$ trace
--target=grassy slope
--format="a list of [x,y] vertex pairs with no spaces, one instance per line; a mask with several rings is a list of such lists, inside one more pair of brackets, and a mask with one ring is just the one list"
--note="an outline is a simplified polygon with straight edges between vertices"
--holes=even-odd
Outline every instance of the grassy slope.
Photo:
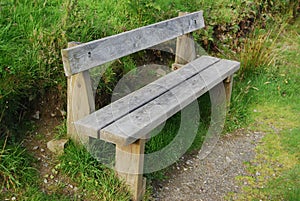
[[277,43],[282,58],[278,67],[278,73],[274,74],[259,75],[251,78],[251,86],[258,88],[259,90],[254,90],[250,92],[255,100],[249,107],[250,117],[255,122],[250,125],[250,129],[256,131],[263,131],[267,134],[263,139],[261,144],[256,148],[256,155],[255,159],[246,164],[249,174],[246,176],[240,176],[236,178],[244,188],[242,194],[235,194],[228,196],[240,200],[300,200],[300,148],[299,144],[300,140],[300,95],[299,91],[300,83],[300,19],[299,17],[293,25],[289,25],[281,35]]

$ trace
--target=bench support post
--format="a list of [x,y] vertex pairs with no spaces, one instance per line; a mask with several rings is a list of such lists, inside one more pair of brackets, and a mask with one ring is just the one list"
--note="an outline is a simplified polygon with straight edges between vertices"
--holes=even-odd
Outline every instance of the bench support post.
[[[192,33],[188,33],[181,36],[177,37],[176,51],[175,59],[175,63],[172,66],[172,70],[176,70],[180,68],[184,65],[190,62],[196,58],[196,56],[195,43],[193,38]],[[189,13],[187,12],[179,12],[179,16],[183,16]]]
[[116,145],[116,160],[115,165],[116,171],[118,175],[121,179],[125,180],[126,183],[130,188],[133,198],[134,201],[141,201],[145,192],[145,187],[146,179],[143,180],[143,173],[144,157],[145,139],[141,139],[139,140],[138,140],[134,143],[127,146],[122,146]]
[[[88,70],[68,77],[67,84],[67,132],[68,136],[76,142],[85,144],[89,142],[89,137],[85,135],[78,136],[74,123],[76,121],[86,116],[95,111],[95,102],[91,82],[89,71]],[[71,41],[69,44],[68,42],[68,47],[73,47],[79,44]]]
[[233,80],[233,76],[230,76],[226,78],[223,83],[224,83],[225,90],[226,96],[226,102],[227,110],[228,110],[230,106],[230,102],[232,90]]

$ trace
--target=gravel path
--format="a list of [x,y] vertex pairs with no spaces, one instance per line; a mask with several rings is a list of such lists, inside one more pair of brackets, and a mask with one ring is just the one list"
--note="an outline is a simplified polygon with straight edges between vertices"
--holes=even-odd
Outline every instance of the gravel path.
[[235,181],[235,177],[239,175],[245,175],[246,173],[244,163],[254,158],[255,154],[254,148],[260,141],[264,134],[259,132],[252,132],[244,130],[239,130],[233,134],[227,135],[218,142],[212,153],[202,160],[195,157],[188,160],[184,159],[178,165],[173,167],[176,171],[177,175],[172,173],[169,179],[159,183],[155,189],[155,193],[153,196],[153,200],[158,201],[165,201],[163,200],[172,201],[174,200],[179,201],[219,201],[224,200],[224,197],[230,192],[239,192],[240,188]]

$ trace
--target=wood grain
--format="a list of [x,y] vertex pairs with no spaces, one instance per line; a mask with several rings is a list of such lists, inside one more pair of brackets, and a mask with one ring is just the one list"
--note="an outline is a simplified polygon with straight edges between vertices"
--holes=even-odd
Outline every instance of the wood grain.
[[154,24],[129,31],[97,40],[82,44],[78,46],[61,50],[64,65],[65,73],[68,76],[75,74],[114,60],[133,53],[153,46],[175,38],[179,36],[199,29],[204,27],[203,11],[200,11],[171,19]]
[[239,66],[238,62],[226,60],[221,60],[221,61],[202,71],[196,75],[188,79],[152,101],[139,108],[108,126],[100,130],[100,139],[120,145],[128,145],[139,139],[147,138],[147,134],[156,127],[189,104],[203,94],[218,84],[223,82],[224,79],[238,70]]
[[127,146],[122,146],[116,145],[116,162],[115,169],[117,172],[118,176],[126,181],[127,185],[129,185],[132,192],[132,198],[134,201],[138,201],[142,200],[142,197],[145,191],[145,179],[143,182],[143,172],[144,158],[145,140],[141,139]]
[[[148,85],[144,87],[146,90],[149,86],[148,96],[146,91],[142,88],[142,92],[138,95],[139,99],[133,93],[123,98],[127,101],[119,102],[118,101],[107,106],[105,110],[101,109],[94,113],[76,122],[77,128],[80,128],[80,132],[84,133],[92,137],[98,138],[121,145],[127,145],[140,138],[142,138],[154,128],[163,122],[169,117],[213,87],[238,70],[239,66],[238,62],[226,60],[222,60],[207,67],[207,64],[203,70],[191,77],[178,77],[177,72],[183,71],[187,72],[195,70],[197,62],[201,61],[201,57],[182,68],[169,74],[161,79],[165,80],[167,76],[175,79],[170,79],[172,80],[185,79],[176,85],[167,90],[163,90],[164,92],[157,96],[151,96],[161,88],[153,88]],[[151,100],[143,104],[139,104],[146,100]],[[117,113],[120,117],[115,119]],[[120,110],[125,115],[120,115]],[[155,97],[154,100],[148,97]],[[163,82],[167,87],[167,82]],[[197,66],[198,70],[201,67]],[[100,136],[97,135],[100,131]],[[137,106],[139,107],[133,107],[133,105]],[[108,124],[107,122],[112,122]]]
[[[188,33],[177,37],[176,50],[175,62],[172,66],[172,70],[176,70],[180,68],[180,65],[184,65],[190,62],[195,59],[196,59],[196,55],[195,42],[193,38],[192,33]],[[179,12],[179,16],[183,16],[189,14],[186,12]]]
[[[79,137],[74,122],[86,116],[95,111],[95,103],[91,84],[90,75],[88,71],[84,71],[68,78],[67,83],[67,133],[75,142],[80,143],[88,143],[89,137],[81,133]],[[70,42],[67,46],[72,47],[79,44],[75,42]]]
[[99,138],[99,131],[103,128],[116,121],[134,110],[156,98],[167,91],[168,91],[187,79],[202,71],[220,60],[220,59],[213,57],[207,56],[203,56],[186,65],[185,67],[178,70],[172,72],[157,80],[134,92],[89,115],[75,122],[78,133],[85,133],[90,136],[95,138]]

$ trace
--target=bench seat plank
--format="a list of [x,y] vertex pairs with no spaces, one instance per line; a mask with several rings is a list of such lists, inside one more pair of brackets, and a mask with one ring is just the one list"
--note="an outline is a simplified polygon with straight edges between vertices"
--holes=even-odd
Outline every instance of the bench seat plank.
[[81,134],[85,134],[95,138],[99,138],[99,131],[103,128],[116,121],[131,112],[145,104],[156,98],[167,91],[173,88],[182,82],[209,67],[219,61],[221,60],[218,58],[207,56],[203,56],[191,62],[185,67],[172,72],[149,84],[136,91],[135,91],[120,99],[108,105],[76,122],[75,123],[77,132]]
[[100,139],[117,144],[126,146],[132,143],[138,139],[146,138],[146,135],[152,130],[177,112],[179,111],[203,94],[232,74],[239,69],[239,62],[226,60],[221,60],[221,61],[206,69],[179,85],[150,102],[108,126],[104,128],[100,131]]
[[159,44],[175,38],[181,35],[192,32],[204,27],[203,11],[199,11],[193,13],[160,22],[115,35],[96,40],[73,47],[62,50],[62,56],[64,65],[65,73],[68,76],[84,71],[108,62],[139,51]]
[[[153,100],[141,106],[110,124],[101,128],[94,126],[98,123],[101,123],[101,109],[97,111],[98,113],[98,119],[92,114],[79,121],[76,122],[76,128],[81,134],[85,134],[95,138],[100,138],[100,139],[124,146],[132,143],[138,139],[143,138],[153,129],[159,125],[171,116],[203,94],[227,77],[233,74],[239,67],[239,62],[224,60],[216,62],[208,68],[206,68],[193,76],[188,78],[174,87],[169,89]],[[186,73],[190,69],[194,69],[196,65],[190,65],[190,63],[181,69],[186,69]],[[175,70],[174,72],[168,74],[171,78],[172,74],[177,75]],[[130,102],[127,102],[127,107],[131,105]],[[97,136],[99,132],[101,136]]]

